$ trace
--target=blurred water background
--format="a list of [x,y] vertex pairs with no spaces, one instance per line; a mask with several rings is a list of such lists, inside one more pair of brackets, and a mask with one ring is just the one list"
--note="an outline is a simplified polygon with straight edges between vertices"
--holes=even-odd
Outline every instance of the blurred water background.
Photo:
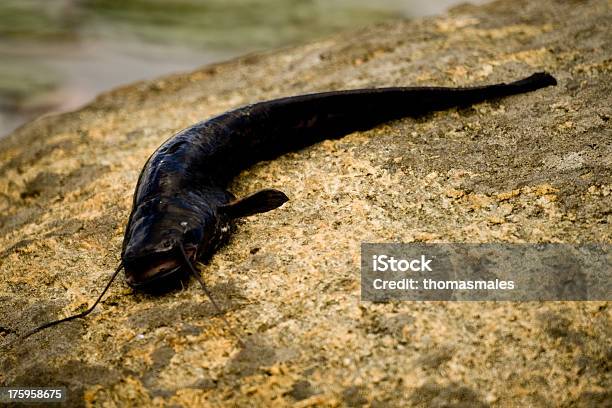
[[[192,70],[202,65],[250,52],[301,43],[343,30],[394,18],[410,18],[443,12],[447,7],[462,2],[458,0],[0,0],[0,138],[21,124],[41,114],[75,109],[89,101],[99,92],[119,85],[168,73]],[[481,4],[485,0],[471,0]]]

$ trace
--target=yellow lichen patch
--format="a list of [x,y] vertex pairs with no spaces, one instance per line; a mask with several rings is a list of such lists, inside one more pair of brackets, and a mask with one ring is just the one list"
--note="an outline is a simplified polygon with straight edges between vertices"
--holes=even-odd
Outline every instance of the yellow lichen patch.
[[452,77],[453,82],[458,83],[456,82],[461,82],[465,81],[465,79],[468,73],[469,72],[467,68],[463,66],[455,66],[446,70],[446,73]]
[[307,408],[314,407],[329,408],[333,408],[341,406],[341,401],[336,398],[332,395],[316,395],[311,397],[292,404],[293,407],[298,408]]
[[464,30],[464,34],[468,36],[474,36],[486,38],[493,40],[497,40],[515,36],[526,37],[532,37],[540,35],[547,32],[550,32],[553,28],[552,24],[545,24],[540,26],[523,24],[517,24],[502,27],[500,28],[485,29],[473,28],[471,27]]
[[608,197],[612,192],[612,185],[608,184],[609,185],[590,186],[587,190],[589,194],[602,196],[604,197]]
[[593,76],[602,73],[607,73],[612,71],[612,58],[609,58],[602,61],[585,63],[578,64],[573,66],[571,70],[573,74],[578,74],[585,73],[590,76]]
[[218,407],[222,404],[209,402],[212,391],[193,388],[185,388],[179,390],[171,397],[164,402],[163,406],[176,405],[183,407],[201,408]]
[[513,189],[513,190],[496,194],[496,198],[501,201],[509,200],[509,199],[517,197],[521,194],[521,189]]
[[524,187],[523,190],[524,193],[531,193],[537,196],[547,195],[550,194],[558,192],[558,189],[549,184],[542,184],[537,186],[529,187]]
[[566,121],[563,123],[558,125],[557,128],[558,130],[563,131],[571,129],[574,127],[574,123],[571,121]]
[[449,33],[471,26],[478,24],[479,20],[476,18],[468,16],[460,16],[462,17],[444,18],[438,19],[435,23],[437,29],[441,32],[445,33]]
[[490,216],[486,219],[492,224],[502,224],[506,221],[505,220],[503,217],[499,216]]
[[[169,389],[189,387],[197,379],[207,378],[208,379],[216,379],[220,374],[222,369],[231,357],[231,353],[235,350],[232,338],[214,338],[205,340],[191,340],[189,346],[184,348],[181,353],[178,353],[173,356],[169,364],[163,371],[159,373],[158,385],[162,388]],[[207,333],[201,337],[207,337],[211,335]]]
[[489,77],[493,72],[494,68],[492,64],[485,63],[475,72],[474,77],[480,79]]
[[486,195],[477,193],[471,193],[467,195],[467,199],[473,209],[479,209],[489,207],[493,203],[493,199]]
[[436,240],[440,238],[440,234],[436,233],[428,232],[418,232],[414,234],[414,240],[419,241],[426,242],[430,242]]
[[139,380],[131,376],[129,376],[121,379],[111,387],[105,387],[95,386],[85,391],[85,401],[89,407],[104,406],[114,407],[131,406],[154,406],[152,398],[146,389]]
[[527,50],[505,54],[497,57],[495,59],[487,60],[487,63],[494,66],[498,66],[510,63],[511,62],[519,62],[524,63],[532,67],[544,67],[549,66],[555,62],[555,56],[550,51],[543,47],[538,49]]
[[452,188],[450,188],[446,190],[446,195],[451,198],[457,199],[462,197],[466,194],[465,193],[464,191]]

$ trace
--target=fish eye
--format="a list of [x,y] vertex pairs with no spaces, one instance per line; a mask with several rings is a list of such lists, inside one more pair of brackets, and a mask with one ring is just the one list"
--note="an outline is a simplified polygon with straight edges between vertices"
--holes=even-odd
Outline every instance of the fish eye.
[[165,239],[167,240],[163,240],[162,243],[163,248],[167,249],[171,249],[174,245],[174,240],[170,239]]

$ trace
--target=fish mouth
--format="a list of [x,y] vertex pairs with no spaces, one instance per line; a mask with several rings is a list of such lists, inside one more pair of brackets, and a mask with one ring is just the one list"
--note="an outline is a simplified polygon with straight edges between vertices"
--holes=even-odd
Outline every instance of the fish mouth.
[[161,262],[158,264],[149,268],[139,271],[139,273],[126,273],[126,281],[128,285],[134,288],[146,286],[151,284],[159,280],[165,279],[179,272],[183,265],[179,264],[173,260],[167,260]]
[[[125,262],[125,272],[127,284],[134,289],[142,290],[155,289],[160,289],[166,286],[173,287],[177,285],[187,274],[185,262],[179,251],[173,250],[159,253],[154,253],[131,260]],[[186,254],[191,262],[195,255],[195,249],[185,250]]]

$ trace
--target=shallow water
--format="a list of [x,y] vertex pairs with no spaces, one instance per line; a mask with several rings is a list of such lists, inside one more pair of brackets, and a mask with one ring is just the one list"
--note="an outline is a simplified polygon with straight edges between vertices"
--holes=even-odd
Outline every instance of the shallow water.
[[174,72],[189,71],[203,65],[249,52],[300,43],[339,31],[394,18],[408,18],[439,13],[459,1],[454,0],[279,0],[37,0],[1,0],[0,5],[0,136],[5,135],[21,124],[44,113],[72,110],[84,104],[102,91],[123,84]]

